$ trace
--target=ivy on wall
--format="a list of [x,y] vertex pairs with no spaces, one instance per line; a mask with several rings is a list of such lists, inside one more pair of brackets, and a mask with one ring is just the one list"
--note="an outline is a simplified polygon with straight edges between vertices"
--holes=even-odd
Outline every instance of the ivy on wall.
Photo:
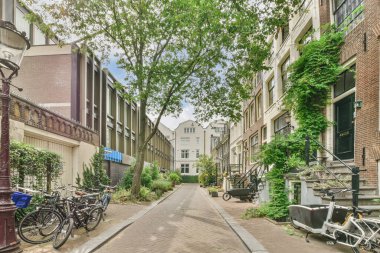
[[58,178],[63,169],[63,164],[60,156],[56,153],[45,150],[38,149],[28,144],[12,141],[10,145],[10,159],[11,177],[12,185],[17,185],[23,186],[27,183],[26,180],[30,180],[28,187],[38,188],[39,189],[43,188],[50,192],[52,182]]
[[343,33],[338,31],[333,27],[327,27],[325,31],[319,40],[314,40],[300,49],[302,54],[290,67],[290,85],[284,99],[284,102],[287,108],[292,111],[299,125],[295,132],[286,136],[277,136],[269,143],[262,146],[259,158],[262,163],[273,167],[266,176],[270,186],[270,202],[265,207],[267,217],[279,220],[287,217],[289,204],[288,193],[285,184],[284,175],[303,164],[304,154],[304,141],[306,136],[317,139],[322,132],[328,127],[329,122],[325,116],[324,110],[330,99],[331,85],[335,83],[343,69],[339,64],[340,58],[340,51],[344,41]]

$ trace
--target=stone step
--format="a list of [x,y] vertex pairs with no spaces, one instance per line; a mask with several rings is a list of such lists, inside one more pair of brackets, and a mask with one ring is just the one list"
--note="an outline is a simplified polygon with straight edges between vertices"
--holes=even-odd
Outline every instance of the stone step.
[[[364,195],[360,196],[359,197],[359,206],[378,206],[380,202],[378,201],[374,201],[374,199],[379,199],[380,201],[380,195]],[[352,197],[344,197],[336,196],[335,199],[336,204],[339,205],[348,206],[352,206]],[[322,201],[322,204],[328,204],[330,201],[330,197],[324,196],[326,197],[321,197]]]
[[[363,194],[366,196],[372,196],[376,195],[377,189],[376,187],[367,186],[363,186],[359,188],[359,194]],[[343,193],[339,193],[339,197],[344,197],[351,198],[352,196],[352,192],[345,192]],[[322,197],[323,195],[323,193],[316,189],[314,189],[314,195]],[[329,188],[333,191],[338,191],[342,189],[343,188],[336,187],[334,188]]]
[[[306,184],[308,188],[314,188],[314,185],[317,183],[328,183],[326,182],[333,180],[331,179],[316,179],[314,180],[305,180]],[[367,183],[365,179],[360,179],[359,181],[359,185],[360,187],[364,187],[367,186]],[[346,183],[349,185],[351,185],[351,182],[349,181]],[[340,188],[340,185],[339,186]]]

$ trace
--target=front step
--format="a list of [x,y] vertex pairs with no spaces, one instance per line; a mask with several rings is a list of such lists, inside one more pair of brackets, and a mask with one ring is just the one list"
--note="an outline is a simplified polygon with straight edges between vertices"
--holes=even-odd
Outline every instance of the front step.
[[[379,199],[380,201],[380,196],[378,195],[364,195],[359,196],[359,206],[379,206],[379,202],[372,201],[375,199]],[[337,205],[348,206],[352,206],[352,197],[348,197],[342,196],[344,197],[339,196],[335,196],[335,201]],[[321,197],[322,201],[322,204],[329,204],[331,199],[330,197],[324,196],[326,197]]]
[[[373,196],[377,194],[377,189],[376,187],[366,186],[361,186],[359,189],[359,194],[362,194],[366,196]],[[352,192],[342,192],[344,193],[339,193],[339,197],[345,197],[349,198],[352,197]],[[323,197],[323,193],[319,190],[318,189],[314,189],[314,196],[318,196]],[[335,187],[331,187],[333,188],[329,188],[333,191],[338,191],[344,188]],[[379,197],[380,199],[380,196]],[[380,203],[379,204],[380,206]]]

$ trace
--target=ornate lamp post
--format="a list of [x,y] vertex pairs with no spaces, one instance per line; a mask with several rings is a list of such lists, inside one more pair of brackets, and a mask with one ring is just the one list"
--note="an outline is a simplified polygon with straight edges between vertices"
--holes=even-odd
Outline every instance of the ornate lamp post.
[[10,91],[11,79],[16,76],[25,51],[30,48],[30,44],[24,33],[17,31],[15,26],[12,23],[4,21],[0,21],[0,76],[2,80],[1,107],[2,116],[1,121],[1,139],[0,162],[0,252],[20,252],[19,246],[19,242],[16,237],[15,228],[15,212],[16,208],[11,199],[12,189],[11,191],[9,160],[9,147],[10,143],[9,132],[9,119]]

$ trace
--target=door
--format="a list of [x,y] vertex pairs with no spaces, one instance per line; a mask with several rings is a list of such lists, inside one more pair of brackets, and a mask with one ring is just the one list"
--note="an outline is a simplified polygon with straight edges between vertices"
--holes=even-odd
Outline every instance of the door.
[[354,106],[355,94],[352,94],[335,103],[335,123],[336,121],[335,130],[335,155],[341,159],[354,159]]

